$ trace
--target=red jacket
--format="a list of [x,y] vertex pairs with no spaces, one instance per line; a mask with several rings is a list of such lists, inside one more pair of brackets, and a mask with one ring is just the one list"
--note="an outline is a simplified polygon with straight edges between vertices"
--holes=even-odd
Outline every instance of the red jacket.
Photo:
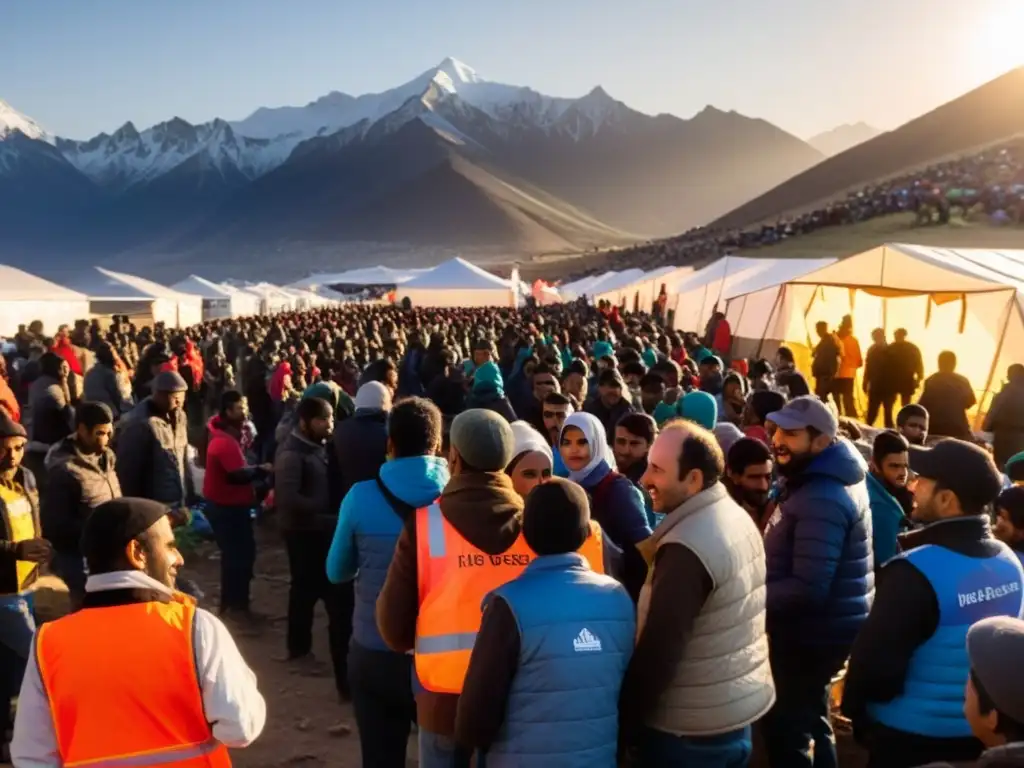
[[14,392],[4,378],[0,375],[0,408],[4,408],[8,411],[11,418],[16,422],[20,422],[20,406]]
[[202,495],[208,501],[219,506],[253,506],[256,500],[255,494],[251,481],[239,484],[229,482],[228,476],[245,468],[247,463],[238,438],[224,428],[218,416],[214,416],[208,423],[209,438]]

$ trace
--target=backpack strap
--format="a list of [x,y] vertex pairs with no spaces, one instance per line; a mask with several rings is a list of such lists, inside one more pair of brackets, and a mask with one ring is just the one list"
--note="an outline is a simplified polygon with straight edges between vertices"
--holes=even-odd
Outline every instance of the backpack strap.
[[404,523],[414,518],[415,514],[416,508],[401,500],[390,491],[383,482],[380,476],[379,469],[375,479],[378,487],[388,504]]

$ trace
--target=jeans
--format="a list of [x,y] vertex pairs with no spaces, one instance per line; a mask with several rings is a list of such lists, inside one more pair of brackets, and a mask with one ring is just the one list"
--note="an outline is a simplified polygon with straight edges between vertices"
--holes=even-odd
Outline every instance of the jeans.
[[350,646],[348,660],[348,675],[360,741],[363,768],[406,768],[406,754],[411,725],[417,715],[411,686],[413,657],[409,655],[368,649],[353,641]]
[[[788,648],[783,652],[771,653],[770,658],[776,689],[776,703],[762,720],[762,731],[770,768],[837,768],[838,764],[834,735],[829,718],[829,704],[832,677],[842,668],[846,655],[846,650],[801,648]],[[813,757],[811,746],[813,740]]]
[[731,732],[709,737],[678,736],[651,728],[645,728],[641,736],[639,752],[641,766],[663,768],[744,768],[748,766],[752,751],[752,729],[748,726]]
[[[471,768],[471,753],[456,745],[453,739],[442,735],[419,729],[418,737],[419,764],[421,768]],[[474,768],[485,768],[485,761],[483,757],[478,757]]]
[[11,713],[11,702],[19,693],[29,654],[32,648],[32,640],[36,627],[33,615],[30,596],[16,594],[0,596],[0,741],[5,741],[5,733],[12,728]]
[[289,658],[298,658],[308,655],[312,649],[312,630],[316,603],[323,601],[328,617],[328,635],[337,691],[344,696],[348,697],[347,660],[351,634],[354,603],[353,583],[334,585],[327,580],[326,561],[331,538],[329,533],[317,531],[293,531],[284,533],[290,572],[287,631],[287,646]]
[[85,594],[85,585],[87,578],[86,569],[83,556],[77,552],[67,552],[55,551],[51,565],[51,569],[68,587],[72,610],[76,610],[81,604]]
[[221,506],[210,503],[207,507],[206,514],[212,528],[221,556],[221,586],[220,609],[248,610],[250,605],[250,586],[253,575],[256,553],[256,545],[250,507],[236,507]]

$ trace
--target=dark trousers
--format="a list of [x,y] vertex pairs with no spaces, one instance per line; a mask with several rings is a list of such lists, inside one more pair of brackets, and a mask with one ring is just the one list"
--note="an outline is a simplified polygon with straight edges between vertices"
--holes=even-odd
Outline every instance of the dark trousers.
[[857,412],[854,394],[854,379],[850,378],[835,378],[832,383],[833,391],[833,396],[838,410],[841,415],[847,418],[853,419],[857,418]]
[[360,741],[363,768],[405,768],[408,739],[416,714],[416,709],[412,689],[412,656],[388,651],[379,651],[368,649],[353,641],[349,649],[348,664],[348,675]]
[[0,742],[7,743],[7,732],[13,728],[13,721],[11,717],[13,699],[18,696],[25,672],[29,653],[31,653],[33,635],[36,629],[30,598],[20,595],[2,595],[0,599]]
[[354,595],[352,582],[334,586],[327,580],[326,561],[330,543],[330,534],[318,531],[294,531],[284,533],[290,572],[287,639],[288,654],[292,659],[308,655],[312,649],[312,631],[316,602],[323,601],[328,617],[328,637],[338,694],[348,696],[347,659],[352,627]]
[[[766,753],[771,768],[837,768],[838,762],[834,737],[829,718],[829,702],[832,679],[842,666],[847,652],[833,649],[789,648],[783,653],[772,652],[770,659],[776,687],[776,703],[761,722]],[[813,758],[810,750],[813,740]]]
[[869,392],[865,423],[870,426],[874,426],[880,409],[883,413],[884,425],[886,429],[893,429],[893,409],[895,401],[895,395],[877,395]]
[[250,587],[253,576],[256,554],[256,545],[250,506],[221,506],[210,503],[205,512],[212,528],[221,556],[221,586],[220,609],[225,610],[248,610],[250,606]]
[[748,726],[737,730],[716,736],[702,737],[684,737],[645,727],[641,741],[639,765],[644,766],[657,766],[661,768],[746,768],[749,764],[752,751],[752,729]]
[[866,742],[869,753],[867,768],[913,768],[934,763],[939,764],[973,765],[980,755],[983,749],[982,743],[973,737],[944,739],[940,738],[930,738],[919,735],[899,731],[877,724],[873,724],[868,728]]

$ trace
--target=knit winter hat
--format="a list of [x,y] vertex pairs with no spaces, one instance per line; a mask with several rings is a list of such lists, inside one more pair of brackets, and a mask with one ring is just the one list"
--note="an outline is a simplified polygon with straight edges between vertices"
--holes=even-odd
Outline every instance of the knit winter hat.
[[503,416],[486,409],[469,409],[456,416],[452,422],[450,433],[451,444],[466,463],[479,470],[489,472],[502,472],[513,457],[514,437],[510,426]]
[[585,543],[590,531],[590,509],[588,496],[582,487],[572,481],[560,478],[554,478],[537,486],[526,497],[522,520],[523,534],[526,542],[537,555],[554,555],[575,552]]
[[12,418],[5,408],[0,408],[0,439],[15,437],[27,438],[27,432],[23,426]]
[[679,402],[679,415],[683,418],[694,422],[710,430],[714,429],[718,416],[718,409],[715,397],[704,391],[692,391],[685,394]]
[[1024,721],[1024,679],[1019,674],[1009,673],[1007,665],[1024,656],[1024,621],[1014,617],[997,616],[980,620],[972,626],[968,632],[966,644],[971,667],[978,681],[992,701],[997,711],[1018,722]]

